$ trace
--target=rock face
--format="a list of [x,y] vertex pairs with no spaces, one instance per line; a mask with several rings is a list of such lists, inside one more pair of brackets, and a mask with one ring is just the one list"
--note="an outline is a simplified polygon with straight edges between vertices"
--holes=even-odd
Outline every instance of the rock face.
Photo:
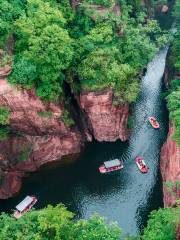
[[170,182],[174,183],[174,186],[172,190],[173,190],[174,194],[172,194],[170,190],[166,187],[168,186],[163,186],[164,200],[164,205],[165,207],[174,206],[177,204],[176,201],[177,198],[180,198],[180,189],[178,188],[176,183],[180,181],[180,152],[178,147],[175,141],[172,140],[172,136],[174,132],[174,128],[172,124],[170,124],[169,129],[169,133],[167,139],[167,140],[164,144],[161,151],[161,160],[160,165],[163,182]]
[[[35,94],[33,90],[30,91],[16,88],[8,84],[7,80],[0,80],[0,107],[4,106],[9,108],[11,112],[9,119],[9,124],[12,130],[19,134],[10,136],[6,141],[0,141],[0,170],[1,174],[0,198],[4,199],[12,196],[20,190],[21,186],[21,178],[26,175],[26,173],[35,171],[41,166],[47,163],[59,160],[64,156],[80,152],[84,140],[77,127],[71,128],[65,125],[61,118],[63,111],[63,106],[52,103],[47,104],[41,101]],[[50,113],[52,114],[43,116],[42,113]]]
[[[21,187],[22,177],[24,177],[29,173],[35,171],[45,164],[59,160],[63,163],[68,162],[63,157],[80,152],[83,146],[85,141],[91,141],[93,137],[99,141],[116,141],[117,139],[126,140],[128,137],[127,125],[128,115],[128,105],[120,106],[114,106],[112,101],[113,95],[112,90],[96,93],[91,92],[81,94],[78,102],[80,111],[83,113],[75,124],[79,126],[69,127],[62,121],[63,107],[62,103],[46,103],[36,96],[34,90],[27,90],[10,85],[6,79],[0,79],[0,107],[6,107],[10,110],[10,114],[8,122],[13,132],[6,140],[0,140],[0,199],[5,199],[11,197],[19,191]],[[80,120],[82,120],[84,127],[80,128]]]
[[89,130],[96,140],[101,141],[115,141],[119,139],[123,141],[127,140],[128,136],[127,124],[129,108],[127,104],[123,106],[113,106],[113,93],[110,89],[106,91],[97,93],[98,92],[92,92],[82,93],[80,96],[80,104],[86,116]]
[[0,144],[0,150],[1,154],[0,159],[0,167],[3,171],[3,178],[0,189],[0,199],[5,199],[10,197],[19,191],[21,187],[21,178],[25,176],[29,173],[37,170],[41,166],[47,163],[52,162],[59,160],[64,156],[80,152],[81,148],[83,144],[82,139],[80,134],[74,132],[70,132],[69,134],[63,137],[46,135],[47,136],[29,136],[27,135],[22,137],[20,136],[13,136]]
[[[63,112],[63,106],[58,106],[52,103],[48,104],[43,103],[35,94],[34,90],[26,91],[28,90],[19,89],[10,85],[4,78],[3,80],[0,80],[0,106],[4,106],[8,107],[11,111],[10,122],[10,126],[17,131],[20,131],[30,135],[56,134],[64,135],[68,133],[69,129],[60,119]],[[44,116],[43,118],[42,114],[46,112],[50,112],[51,116],[50,117]]]

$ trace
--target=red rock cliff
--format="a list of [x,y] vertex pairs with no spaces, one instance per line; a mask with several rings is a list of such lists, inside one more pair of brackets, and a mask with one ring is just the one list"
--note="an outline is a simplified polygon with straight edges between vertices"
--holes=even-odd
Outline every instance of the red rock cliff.
[[[9,198],[19,191],[21,187],[21,178],[27,175],[25,174],[27,173],[35,171],[41,166],[47,163],[59,160],[64,156],[80,152],[82,146],[84,141],[84,135],[86,135],[89,141],[93,137],[99,141],[116,141],[117,139],[126,140],[128,137],[127,125],[128,115],[128,105],[120,106],[113,106],[113,94],[111,90],[97,93],[90,92],[81,94],[79,103],[85,117],[84,123],[88,126],[84,130],[85,134],[79,132],[78,127],[71,128],[65,125],[61,118],[63,112],[63,108],[62,104],[48,103],[43,102],[35,94],[34,90],[26,90],[10,85],[6,79],[0,79],[0,107],[4,106],[9,108],[11,112],[9,119],[9,124],[12,130],[22,135],[13,135],[4,141],[0,141],[0,176],[1,174],[0,198],[3,199]],[[50,112],[52,116],[41,116],[42,112]]]
[[[176,182],[180,181],[180,152],[178,147],[175,141],[172,140],[172,136],[174,132],[174,128],[170,123],[169,129],[169,133],[166,141],[163,146],[161,150],[161,158],[160,165],[163,182],[171,182],[175,184]],[[171,193],[166,186],[163,186],[164,200],[164,205],[165,207],[174,206],[176,205],[176,199],[180,197],[180,189],[176,188],[175,186],[174,190],[173,188],[174,194]]]
[[[63,112],[63,106],[56,105],[52,103],[46,104],[39,99],[35,94],[34,90],[27,91],[29,90],[18,89],[17,87],[13,87],[7,82],[8,81],[4,79],[0,81],[0,106],[4,106],[8,107],[11,111],[10,120],[10,126],[15,130],[23,132],[30,135],[56,134],[64,135],[68,133],[69,129],[60,119]],[[41,114],[45,112],[51,112],[52,117],[42,117]]]
[[113,92],[110,90],[100,92],[92,92],[82,93],[80,96],[80,104],[87,118],[87,123],[91,133],[97,141],[115,141],[119,139],[123,141],[127,140],[128,136],[127,123],[128,119],[128,115],[129,109],[128,104],[121,106],[113,106]]
[[[9,120],[9,124],[12,130],[19,133],[20,132],[22,136],[17,136],[17,135],[9,137],[6,141],[0,141],[0,173],[1,177],[0,198],[4,199],[10,197],[19,191],[21,186],[21,179],[27,172],[31,172],[37,170],[41,166],[49,162],[60,160],[64,156],[80,152],[81,147],[83,144],[83,138],[77,128],[71,128],[65,125],[61,118],[63,111],[63,106],[51,103],[47,104],[41,101],[34,93],[34,91],[28,91],[12,86],[4,79],[0,81],[0,107],[5,106],[9,108],[11,112]],[[37,113],[48,112],[52,112],[50,117],[45,117]]]

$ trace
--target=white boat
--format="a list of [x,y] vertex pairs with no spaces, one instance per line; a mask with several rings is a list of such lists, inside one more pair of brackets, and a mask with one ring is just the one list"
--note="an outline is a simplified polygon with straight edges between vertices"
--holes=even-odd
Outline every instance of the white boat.
[[112,160],[104,162],[104,164],[99,167],[100,174],[101,173],[106,173],[122,169],[123,167],[123,166],[122,162],[118,159],[113,159],[115,160]]
[[32,208],[37,201],[37,198],[34,196],[26,196],[24,200],[22,201],[15,207],[16,209],[14,213],[14,217],[17,219],[19,219],[21,217],[28,211]]

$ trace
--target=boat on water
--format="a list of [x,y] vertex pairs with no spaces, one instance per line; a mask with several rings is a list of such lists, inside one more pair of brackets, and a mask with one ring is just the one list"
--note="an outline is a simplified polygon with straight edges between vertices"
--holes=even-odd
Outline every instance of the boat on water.
[[149,167],[147,167],[142,157],[138,156],[138,158],[137,156],[135,160],[137,165],[139,169],[142,173],[148,173],[149,169]]
[[26,196],[23,201],[22,201],[15,207],[16,209],[14,213],[14,217],[17,219],[19,219],[21,217],[34,206],[37,201],[37,198],[34,196]]
[[100,173],[103,173],[101,174],[111,172],[119,170],[123,168],[123,166],[122,162],[118,159],[113,159],[115,160],[106,161],[103,163],[104,164],[100,166],[99,169]]
[[150,116],[149,119],[149,121],[153,128],[158,129],[159,129],[160,126],[158,122],[154,117]]

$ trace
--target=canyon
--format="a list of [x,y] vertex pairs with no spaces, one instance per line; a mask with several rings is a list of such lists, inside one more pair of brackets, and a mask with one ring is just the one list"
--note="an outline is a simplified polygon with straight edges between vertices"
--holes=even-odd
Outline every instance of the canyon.
[[[78,124],[77,119],[75,126],[70,127],[65,124],[62,119],[64,108],[63,103],[46,103],[36,96],[34,89],[28,90],[24,89],[19,86],[10,85],[4,77],[6,70],[5,68],[1,75],[0,84],[0,107],[5,107],[10,109],[9,124],[12,133],[4,140],[0,140],[0,168],[1,176],[0,199],[6,199],[13,196],[20,190],[21,186],[22,177],[27,176],[28,173],[35,171],[47,163],[58,161],[65,163],[62,159],[66,156],[79,153],[86,142],[95,139],[99,141],[115,141],[119,139],[123,141],[127,140],[129,134],[127,129],[128,113],[129,109],[127,103],[123,106],[113,106],[113,94],[111,90],[98,93],[89,92],[79,95],[79,106],[83,122],[85,122],[86,128],[81,128]],[[43,115],[43,113],[50,113],[50,115]]]

